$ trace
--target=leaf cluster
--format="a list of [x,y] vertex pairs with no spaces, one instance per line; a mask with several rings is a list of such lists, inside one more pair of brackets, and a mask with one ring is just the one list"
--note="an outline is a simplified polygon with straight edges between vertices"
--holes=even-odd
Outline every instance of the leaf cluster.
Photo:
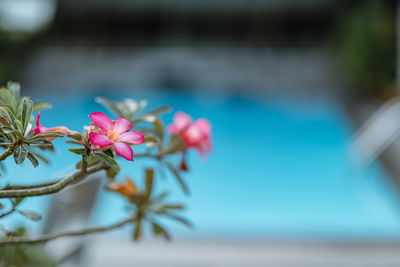
[[164,217],[183,224],[192,229],[192,224],[185,218],[176,213],[184,210],[184,206],[179,204],[173,204],[166,201],[168,195],[167,191],[157,195],[153,191],[154,179],[154,175],[155,173],[153,169],[146,169],[144,177],[145,181],[144,188],[125,196],[133,206],[135,211],[134,216],[136,223],[132,235],[134,240],[138,240],[142,238],[143,234],[143,224],[149,224],[154,236],[164,238],[169,241],[170,235],[164,226],[161,225],[159,221],[159,217]]
[[40,102],[34,102],[27,97],[21,97],[20,92],[20,85],[17,83],[9,82],[6,87],[0,88],[0,146],[7,150],[5,157],[13,154],[16,164],[22,164],[27,157],[34,167],[37,167],[40,159],[46,162],[47,160],[40,154],[36,148],[43,150],[55,150],[51,142],[46,140],[49,138],[61,137],[65,135],[59,132],[45,133],[34,135],[32,128],[32,115],[33,113],[44,109],[51,108],[51,105]]

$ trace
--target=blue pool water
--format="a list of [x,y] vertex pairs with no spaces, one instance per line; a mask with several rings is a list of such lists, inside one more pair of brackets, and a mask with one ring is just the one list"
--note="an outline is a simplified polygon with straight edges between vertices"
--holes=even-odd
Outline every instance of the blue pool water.
[[[194,118],[207,117],[213,125],[214,152],[203,163],[195,152],[191,152],[189,163],[192,170],[185,178],[191,189],[191,196],[184,196],[172,177],[157,180],[157,189],[167,188],[172,194],[170,199],[187,203],[188,209],[184,214],[193,221],[196,227],[193,232],[171,223],[167,224],[175,235],[189,237],[207,236],[212,237],[246,237],[355,238],[400,238],[400,206],[395,190],[383,170],[377,163],[365,168],[352,164],[348,157],[348,144],[353,130],[346,115],[337,103],[324,100],[316,100],[281,98],[254,99],[241,97],[216,97],[211,100],[203,95],[196,96],[178,92],[159,92],[121,93],[117,98],[108,91],[93,93],[81,93],[77,99],[74,92],[65,93],[61,101],[60,96],[45,95],[39,99],[55,104],[53,109],[42,113],[42,124],[48,127],[63,124],[74,130],[80,130],[81,126],[90,122],[88,116],[92,111],[106,111],[94,101],[95,95],[107,95],[117,101],[128,95],[137,99],[148,98],[151,107],[169,103],[174,109],[192,114]],[[60,149],[50,167],[42,165],[35,169],[28,164],[24,167],[10,168],[2,182],[25,183],[44,181],[46,176],[52,174],[48,179],[61,176],[71,170],[78,156]],[[127,215],[122,198],[110,192],[102,192],[92,215],[92,223],[103,224],[112,223]],[[141,176],[140,167],[151,164],[138,159],[134,164],[121,160],[123,170],[118,178],[122,180],[125,174],[132,175],[139,183]],[[46,210],[49,197],[38,197],[32,202],[24,204],[27,209]],[[54,143],[60,148],[67,146],[60,140]],[[163,116],[167,123],[171,122],[172,114]],[[39,228],[38,223],[29,223],[33,227]]]

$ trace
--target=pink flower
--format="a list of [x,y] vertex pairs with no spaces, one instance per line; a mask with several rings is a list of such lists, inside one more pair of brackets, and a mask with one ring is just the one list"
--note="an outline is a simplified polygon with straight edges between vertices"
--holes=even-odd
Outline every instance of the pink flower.
[[173,134],[180,134],[186,130],[190,125],[192,121],[192,117],[189,115],[183,112],[179,112],[181,111],[177,112],[176,112],[173,118],[173,124],[169,125],[168,130]]
[[[36,121],[36,127],[34,130],[35,135],[42,133],[49,132],[61,132],[65,134],[73,134],[77,132],[75,132],[70,130],[66,127],[64,126],[60,126],[48,128],[40,124],[40,120],[41,114],[39,111]],[[51,141],[55,139],[55,137],[51,138],[46,138],[43,140],[50,141]]]
[[89,137],[92,145],[98,146],[102,148],[110,146],[114,146],[116,154],[130,161],[133,161],[133,152],[129,144],[142,144],[144,141],[144,137],[141,133],[134,131],[128,131],[132,126],[131,122],[121,117],[117,118],[117,120],[112,121],[108,116],[100,112],[94,112],[89,116],[93,121],[94,124],[101,129],[100,131],[90,132]]
[[193,147],[198,150],[199,154],[204,158],[212,149],[211,136],[211,125],[208,120],[202,118],[192,122],[192,118],[188,114],[181,112],[177,112],[174,116],[172,124],[167,127],[172,134],[176,134],[180,136],[184,142],[187,148]]

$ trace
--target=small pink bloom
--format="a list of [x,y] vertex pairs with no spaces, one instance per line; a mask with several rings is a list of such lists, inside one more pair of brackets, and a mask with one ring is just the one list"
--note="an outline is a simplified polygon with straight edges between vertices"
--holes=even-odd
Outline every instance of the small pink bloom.
[[187,148],[194,147],[199,153],[203,158],[212,150],[211,135],[211,125],[208,120],[202,118],[197,120],[193,122],[190,116],[182,112],[177,112],[174,116],[173,120],[173,124],[169,125],[169,131],[173,134],[177,134],[181,137],[185,144]]
[[[42,133],[49,132],[61,132],[65,134],[73,134],[77,132],[75,132],[70,130],[66,127],[64,126],[60,126],[47,128],[40,124],[40,120],[41,114],[39,111],[36,121],[36,127],[34,130],[35,135]],[[43,140],[50,141],[51,141],[55,139],[56,138],[46,138]]]
[[185,130],[189,127],[192,120],[191,116],[183,112],[176,112],[173,118],[173,124],[169,125],[168,130],[173,134],[179,134]]
[[116,154],[128,160],[133,161],[133,152],[129,144],[142,144],[144,141],[144,137],[141,133],[134,131],[128,131],[132,125],[129,121],[121,117],[117,118],[117,120],[113,121],[106,115],[100,112],[94,112],[89,116],[93,121],[93,123],[101,129],[100,131],[90,132],[89,137],[92,145],[98,146],[104,149],[104,148],[114,146]]

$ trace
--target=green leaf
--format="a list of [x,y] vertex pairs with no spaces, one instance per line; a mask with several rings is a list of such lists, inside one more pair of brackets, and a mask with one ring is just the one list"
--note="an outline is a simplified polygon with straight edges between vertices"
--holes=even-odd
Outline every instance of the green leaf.
[[162,192],[160,195],[154,198],[153,197],[153,202],[158,203],[162,202],[168,195],[168,192]]
[[163,106],[159,107],[150,111],[146,112],[148,113],[155,114],[167,113],[172,111],[172,108],[168,106]]
[[81,145],[81,143],[77,141],[73,140],[69,140],[64,142],[68,144]]
[[179,210],[183,210],[184,208],[184,206],[182,205],[178,205],[166,204],[168,205],[164,205],[162,208],[162,209],[166,209]]
[[61,137],[65,137],[65,134],[61,132],[45,132],[36,135],[26,140],[29,142],[36,141],[34,140],[39,140],[47,138],[54,138]]
[[12,110],[15,111],[17,106],[16,100],[14,96],[9,90],[3,88],[1,89],[0,90],[0,100],[2,104],[8,107]]
[[105,171],[106,173],[106,177],[110,179],[114,179],[118,173],[119,172],[114,171],[114,169],[110,168]]
[[15,99],[18,99],[20,96],[20,91],[21,87],[20,84],[15,82],[9,81],[7,84],[7,86],[8,90],[12,93]]
[[94,156],[98,158],[108,165],[109,166],[116,172],[118,173],[120,171],[120,167],[116,161],[110,156],[105,154],[105,153],[99,152],[101,153],[95,153]]
[[160,225],[155,222],[150,223],[152,224],[152,229],[155,236],[160,236],[166,239],[166,240],[170,240],[171,239],[170,236],[166,230]]
[[144,143],[159,143],[159,140],[154,136],[145,136],[144,141]]
[[170,141],[166,148],[161,151],[160,154],[173,154],[184,150],[186,147],[185,143],[183,141],[180,136],[176,135],[172,135],[170,139]]
[[141,223],[142,225],[141,219],[138,219],[134,229],[133,237],[136,241],[140,240],[142,235],[141,230]]
[[34,102],[33,105],[33,112],[36,112],[41,110],[48,109],[52,108],[52,105],[48,104],[49,103],[38,102]]
[[[98,157],[94,156],[94,154],[89,154],[91,155],[88,155],[87,163],[87,167],[90,167],[95,165],[99,163],[102,160]],[[79,161],[76,165],[77,170],[82,168],[82,161]]]
[[33,105],[32,101],[27,99],[23,99],[22,112],[22,117],[21,117],[23,128],[23,132],[25,133],[31,118],[33,109]]
[[45,149],[48,150],[54,150],[54,146],[50,141],[42,140],[36,140],[32,142],[29,142],[29,146],[36,147],[37,147],[43,150]]
[[95,101],[99,104],[106,108],[107,109],[111,112],[118,116],[119,115],[122,113],[120,109],[117,108],[116,104],[105,97],[99,97],[101,96],[97,97],[96,97]]
[[10,127],[11,125],[10,121],[5,117],[4,116],[0,116],[0,123],[1,123],[6,126]]
[[26,217],[26,218],[34,221],[38,221],[42,219],[42,216],[38,213],[30,211],[19,211],[21,210],[17,211],[22,215]]
[[26,158],[29,152],[27,147],[25,146],[27,145],[20,145],[16,147],[14,151],[14,159],[16,163],[17,164],[21,164]]
[[70,138],[74,139],[74,140],[78,141],[78,142],[83,140],[83,136],[79,133],[75,133],[73,134],[68,134],[67,136]]
[[165,162],[165,163],[168,168],[174,175],[176,179],[179,183],[181,187],[185,194],[189,194],[189,190],[184,181],[175,167],[169,162]]
[[15,134],[19,133],[19,131],[14,129],[10,127],[2,127],[2,131],[6,134]]
[[30,151],[32,152],[28,152],[33,155],[44,163],[46,164],[50,164],[50,160],[48,159],[44,156],[39,153],[34,152]]
[[82,148],[70,148],[69,151],[76,154],[81,155],[82,155],[86,154],[86,149]]
[[8,107],[7,106],[3,106],[1,107],[0,108],[0,115],[1,115],[7,118],[9,122],[11,122],[12,125],[14,129],[17,129],[17,124],[15,123],[16,119],[16,118],[13,111]]
[[153,123],[156,121],[157,117],[157,115],[153,114],[148,114],[149,113],[142,115],[142,116],[135,120],[134,119],[134,123],[142,122],[146,122]]
[[152,169],[146,169],[145,172],[146,185],[145,189],[146,189],[145,195],[146,199],[149,199],[151,195],[152,191],[154,175],[154,170]]
[[164,214],[164,216],[168,217],[183,224],[190,229],[194,228],[193,227],[193,224],[185,218],[172,214],[168,213]]
[[15,119],[15,117],[12,110],[8,107],[2,106],[4,107],[0,107],[0,115],[4,116],[5,117],[10,121],[13,121],[10,119]]
[[21,137],[25,136],[24,135],[25,131],[23,128],[24,127],[22,121],[21,121],[18,119],[17,119],[14,121],[17,126],[18,132],[20,134],[17,134]]
[[35,168],[39,165],[39,162],[37,158],[36,160],[36,158],[32,153],[28,153],[27,157]]
[[164,130],[163,123],[160,117],[156,117],[158,118],[153,122],[155,123],[153,123],[157,134],[161,141],[162,142],[164,138]]

